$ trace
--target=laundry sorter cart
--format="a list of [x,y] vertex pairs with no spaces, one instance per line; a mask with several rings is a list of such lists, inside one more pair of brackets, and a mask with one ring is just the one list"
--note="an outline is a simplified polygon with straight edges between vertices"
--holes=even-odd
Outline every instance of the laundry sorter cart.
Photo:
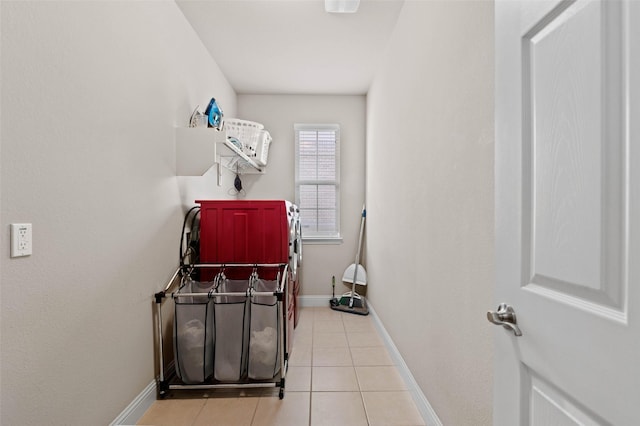
[[[288,359],[286,344],[288,328],[286,324],[288,316],[289,282],[288,264],[208,264],[182,265],[175,272],[163,291],[155,293],[156,313],[156,335],[159,372],[157,383],[158,397],[165,398],[171,390],[196,390],[226,388],[254,388],[279,387],[279,398],[283,399]],[[163,319],[163,308],[167,301],[173,301],[174,314],[171,341],[173,345],[173,359],[166,349],[169,337],[164,335],[166,325]],[[210,281],[199,281],[201,276],[214,276]]]

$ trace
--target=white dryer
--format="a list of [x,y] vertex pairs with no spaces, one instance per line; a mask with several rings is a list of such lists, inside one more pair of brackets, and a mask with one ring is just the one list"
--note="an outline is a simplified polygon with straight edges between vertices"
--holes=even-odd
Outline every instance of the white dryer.
[[294,323],[296,327],[299,319],[299,306],[298,299],[301,286],[302,247],[302,232],[299,209],[295,204],[287,201],[286,210],[287,210],[289,226],[289,268],[291,272],[291,279],[293,292],[291,296],[294,302]]

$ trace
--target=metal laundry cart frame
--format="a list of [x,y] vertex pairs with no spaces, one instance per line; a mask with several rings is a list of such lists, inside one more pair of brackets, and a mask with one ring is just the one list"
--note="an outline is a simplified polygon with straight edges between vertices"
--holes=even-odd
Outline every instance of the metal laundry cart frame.
[[[245,388],[262,388],[279,387],[279,398],[283,399],[284,395],[285,383],[289,355],[286,351],[288,337],[286,324],[288,304],[288,295],[289,277],[288,264],[249,264],[231,263],[219,264],[202,263],[179,266],[163,290],[154,294],[156,306],[156,327],[158,346],[157,351],[159,370],[157,385],[158,397],[162,399],[167,396],[170,390],[193,390],[216,389]],[[275,296],[281,317],[278,321],[279,345],[278,352],[280,371],[271,381],[246,379],[242,379],[235,382],[219,382],[212,378],[203,383],[193,384],[185,384],[181,382],[171,367],[171,363],[165,367],[164,356],[164,343],[162,309],[163,301],[169,297],[173,300],[178,297],[202,297],[204,293],[184,293],[178,294],[172,290],[185,274],[189,274],[195,269],[205,269],[207,268],[227,269],[232,268],[278,268],[281,272],[277,290],[272,292],[258,292],[251,288],[244,292],[224,292],[218,293],[208,292],[208,298],[214,298],[228,296],[247,296],[250,301],[252,296]]]

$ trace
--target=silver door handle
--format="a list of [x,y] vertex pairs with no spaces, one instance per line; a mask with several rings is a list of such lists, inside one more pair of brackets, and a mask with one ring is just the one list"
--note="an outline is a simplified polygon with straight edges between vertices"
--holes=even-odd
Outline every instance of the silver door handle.
[[500,303],[498,307],[497,311],[487,311],[487,319],[492,323],[498,325],[502,325],[506,329],[510,330],[514,332],[515,336],[522,336],[522,332],[518,326],[514,309],[510,306],[504,303]]

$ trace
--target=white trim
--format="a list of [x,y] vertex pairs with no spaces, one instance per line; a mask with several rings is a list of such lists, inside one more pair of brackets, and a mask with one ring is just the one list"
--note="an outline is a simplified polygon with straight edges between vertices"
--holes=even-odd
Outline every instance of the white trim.
[[331,298],[331,296],[316,296],[310,295],[308,296],[299,296],[298,301],[301,307],[329,307],[329,301]]
[[305,237],[303,236],[302,240],[304,244],[315,245],[332,245],[330,244],[337,245],[343,243],[343,239],[341,236],[333,237]]
[[[397,368],[399,373],[403,379],[423,419],[428,426],[441,426],[443,425],[433,408],[420,388],[401,355],[370,303],[367,301],[369,312],[379,333]],[[329,305],[330,296],[299,296],[300,307],[324,307]]]
[[339,131],[341,126],[337,123],[320,123],[316,124],[310,123],[294,123],[294,131],[316,131],[314,130],[333,131],[331,130]]
[[142,391],[110,424],[110,426],[131,425],[135,425],[156,400],[156,381],[152,380]]
[[380,334],[400,374],[404,380],[412,396],[417,408],[428,426],[443,426],[435,411],[420,388],[401,355],[376,313],[372,305],[367,301],[368,308],[376,327]]

